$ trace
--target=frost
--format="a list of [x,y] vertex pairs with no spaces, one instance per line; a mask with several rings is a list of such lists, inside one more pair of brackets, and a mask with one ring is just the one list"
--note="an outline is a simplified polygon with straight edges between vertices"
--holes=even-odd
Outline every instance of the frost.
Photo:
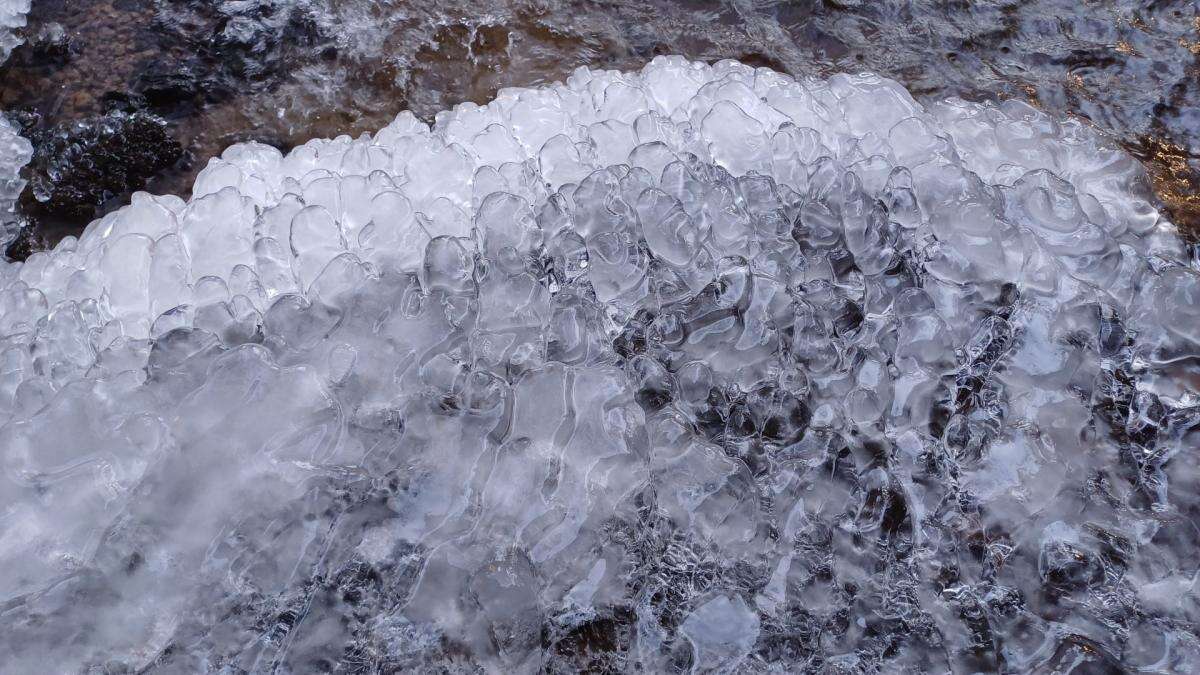
[[136,194],[131,204],[23,263],[0,263],[0,601],[5,606],[0,658],[10,672],[105,670],[299,672],[670,670],[1022,671],[1087,661],[1096,666],[1193,670],[1200,666],[1195,620],[1197,382],[1199,273],[1149,199],[1141,166],[1076,120],[1057,120],[1021,103],[918,105],[899,84],[867,74],[798,81],[768,70],[659,57],[638,74],[578,70],[563,85],[502,91],[488,106],[461,105],[427,125],[406,113],[373,136],[312,141],[285,155],[258,144],[232,146],[197,178],[192,200]]

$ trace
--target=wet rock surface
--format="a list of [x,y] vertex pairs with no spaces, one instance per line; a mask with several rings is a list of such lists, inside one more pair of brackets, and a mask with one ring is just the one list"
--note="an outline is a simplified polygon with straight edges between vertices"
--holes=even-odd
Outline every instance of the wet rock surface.
[[[702,59],[731,58],[797,75],[871,70],[898,79],[923,100],[955,95],[974,100],[1018,97],[1059,115],[1074,114],[1090,120],[1147,163],[1158,196],[1186,231],[1200,228],[1200,84],[1200,17],[1193,2],[1025,0],[758,3],[708,0],[594,3],[559,0],[446,0],[441,2],[294,0],[147,0],[41,1],[33,4],[25,45],[17,49],[0,77],[0,105],[34,116],[42,139],[105,114],[114,99],[165,121],[167,132],[183,150],[183,160],[147,174],[134,166],[121,171],[129,183],[114,193],[108,178],[79,192],[96,197],[91,215],[81,205],[69,219],[33,215],[48,242],[80,229],[115,194],[126,199],[131,189],[184,194],[204,162],[235,141],[256,140],[287,149],[312,138],[379,129],[403,109],[427,117],[460,101],[484,102],[502,87],[558,81],[579,65],[632,69],[658,53],[679,53]],[[34,179],[24,203],[48,199],[33,192]]]

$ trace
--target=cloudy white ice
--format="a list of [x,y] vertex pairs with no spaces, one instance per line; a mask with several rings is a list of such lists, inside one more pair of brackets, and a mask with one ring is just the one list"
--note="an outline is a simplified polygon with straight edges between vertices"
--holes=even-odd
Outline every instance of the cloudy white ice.
[[191,200],[146,195],[24,263],[0,262],[0,656],[8,672],[519,672],[628,671],[1021,672],[1083,664],[1182,673],[1200,669],[1196,449],[1200,435],[1200,275],[1171,224],[1153,206],[1142,166],[1077,120],[1054,119],[1022,102],[917,104],[899,84],[867,74],[798,81],[763,68],[660,57],[635,74],[581,70],[554,87],[504,90],[487,106],[460,105],[427,125],[406,113],[372,136],[312,141],[286,155],[258,143],[233,146],[200,174]]

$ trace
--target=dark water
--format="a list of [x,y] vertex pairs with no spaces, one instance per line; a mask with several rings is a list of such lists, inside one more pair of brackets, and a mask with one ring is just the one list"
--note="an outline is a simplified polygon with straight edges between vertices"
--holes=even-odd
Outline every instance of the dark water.
[[406,108],[426,117],[462,101],[485,102],[500,88],[556,81],[581,64],[634,69],[656,54],[677,53],[700,59],[736,59],[798,75],[873,70],[903,82],[919,98],[1021,98],[1058,114],[1082,116],[1112,135],[1149,166],[1156,191],[1174,220],[1193,235],[1200,230],[1200,14],[1195,2],[1134,0],[911,0],[791,2],[776,0],[670,0],[589,2],[566,0],[35,0],[24,44],[0,73],[0,104],[20,121],[37,149],[23,206],[34,227],[12,252],[16,256],[78,231],[95,216],[123,202],[134,189],[185,194],[205,161],[231,143],[253,139],[287,149],[310,138],[374,131]]

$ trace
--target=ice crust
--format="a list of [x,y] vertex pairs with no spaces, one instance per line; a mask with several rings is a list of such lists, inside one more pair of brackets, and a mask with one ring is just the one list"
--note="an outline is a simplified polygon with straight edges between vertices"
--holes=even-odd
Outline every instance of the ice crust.
[[[19,130],[0,112],[0,259],[4,258],[3,250],[19,231],[22,225],[17,209],[17,201],[26,184],[20,172],[29,162],[32,156],[32,147],[28,140],[20,136]],[[24,41],[19,32],[26,24],[26,15],[30,9],[30,0],[0,0],[0,65],[7,61],[13,49]]]
[[407,112],[373,136],[312,141],[286,155],[261,144],[234,145],[200,174],[191,200],[146,195],[24,263],[0,263],[0,617],[0,660],[10,672],[129,672],[670,671],[1027,671],[1077,662],[1183,672],[1199,668],[1196,515],[1200,274],[1150,200],[1142,167],[1079,121],[1054,119],[1022,102],[917,104],[898,83],[867,74],[798,81],[770,70],[661,57],[636,74],[578,70],[562,85],[502,91],[488,106],[460,105],[428,126]]

